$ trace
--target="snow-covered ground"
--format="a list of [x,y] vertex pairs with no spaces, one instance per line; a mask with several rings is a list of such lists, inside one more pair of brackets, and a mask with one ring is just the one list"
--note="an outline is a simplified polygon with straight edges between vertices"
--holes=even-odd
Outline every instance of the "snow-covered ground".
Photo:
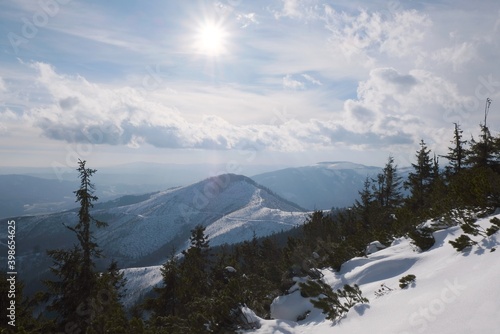
[[[342,288],[344,284],[358,284],[364,296],[370,300],[368,304],[358,305],[351,309],[345,318],[335,324],[325,318],[321,311],[313,308],[309,300],[301,297],[299,291],[278,298],[273,302],[272,309],[273,320],[260,320],[260,329],[247,333],[284,333],[288,334],[325,333],[393,333],[398,334],[421,333],[500,333],[500,323],[497,318],[500,313],[500,239],[499,232],[488,238],[470,237],[479,243],[463,253],[458,252],[447,242],[457,238],[462,232],[458,226],[434,232],[436,243],[429,251],[421,252],[405,238],[398,239],[389,247],[374,253],[364,258],[354,258],[343,265],[340,272],[323,270],[324,278],[334,289]],[[399,288],[399,278],[410,274],[417,276],[415,284],[404,289]],[[479,225],[485,228],[490,227],[489,218],[479,220]],[[305,320],[297,322],[297,316],[305,314],[307,310],[312,311]],[[386,288],[379,292],[383,284]]]

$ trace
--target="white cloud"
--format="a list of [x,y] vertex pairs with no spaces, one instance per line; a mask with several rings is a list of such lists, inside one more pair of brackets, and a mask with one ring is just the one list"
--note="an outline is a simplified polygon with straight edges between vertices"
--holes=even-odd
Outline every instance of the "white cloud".
[[246,28],[251,25],[258,24],[259,24],[259,21],[257,19],[256,13],[247,13],[245,14],[238,14],[236,18],[238,22],[240,22],[242,28]]
[[329,5],[325,6],[324,17],[327,29],[331,32],[331,41],[343,54],[349,58],[360,54],[370,57],[375,57],[374,52],[382,52],[394,57],[401,57],[410,55],[414,56],[417,49],[417,45],[424,39],[425,33],[431,25],[431,21],[426,15],[413,10],[401,11],[393,12],[393,15],[386,16],[379,12],[372,12],[362,9],[357,13],[353,14],[337,11]]
[[[459,120],[454,117],[458,111],[465,111],[471,98],[460,95],[457,85],[450,82],[445,79],[425,70],[413,70],[404,75],[393,68],[378,68],[371,71],[369,79],[360,83],[358,88],[357,99],[350,99],[345,102],[344,109],[345,125],[348,130],[359,132],[372,132],[380,136],[396,136],[403,132],[416,141],[422,138],[429,142],[447,146],[449,141],[449,137],[443,137],[443,132],[449,131],[451,137],[451,123]],[[461,118],[461,122],[465,119]]]
[[301,82],[293,79],[291,75],[287,74],[284,78],[283,76],[283,87],[287,89],[291,89],[295,90],[304,89],[305,87],[304,83]]
[[303,77],[310,82],[315,85],[321,86],[322,84],[321,82],[310,75],[306,74],[302,74]]
[[279,10],[275,10],[273,11],[275,19],[279,19],[283,17],[299,20],[304,20],[308,21],[317,19],[318,9],[321,3],[316,0],[281,0],[282,5]]
[[[161,89],[157,95],[139,91],[129,87],[115,88],[93,83],[80,76],[70,76],[58,74],[51,65],[33,62],[32,67],[38,71],[38,85],[50,95],[50,102],[32,107],[22,116],[26,124],[39,129],[44,136],[53,140],[74,143],[85,143],[115,145],[137,148],[147,144],[160,148],[189,149],[193,148],[215,150],[245,149],[290,152],[295,152],[336,147],[381,147],[385,145],[408,143],[410,136],[402,131],[378,133],[368,129],[349,129],[338,121],[324,121],[311,117],[301,120],[288,113],[277,123],[256,123],[234,124],[219,116],[212,114],[206,114],[197,121],[188,121],[182,111],[166,105],[156,97],[161,94]],[[403,85],[408,83],[393,79],[397,83]],[[199,96],[196,100],[203,101]]]
[[478,58],[477,52],[475,46],[470,42],[464,42],[452,46],[439,49],[433,52],[429,57],[434,61],[446,64],[451,62],[454,71],[458,71],[462,69],[467,64],[471,61]]
[[276,14],[274,15],[278,18],[282,16],[294,18],[300,18],[303,16],[303,12],[301,12],[299,5],[300,4],[300,0],[282,0],[283,4],[283,8],[281,12],[274,13]]

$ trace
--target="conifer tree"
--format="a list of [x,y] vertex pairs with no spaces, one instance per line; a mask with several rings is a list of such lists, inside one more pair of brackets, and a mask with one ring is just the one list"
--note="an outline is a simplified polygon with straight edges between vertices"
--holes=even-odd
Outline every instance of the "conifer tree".
[[372,185],[371,181],[368,176],[365,180],[363,188],[360,192],[359,190],[360,200],[356,199],[354,206],[354,210],[364,229],[369,230],[372,223],[373,209],[373,205],[374,195],[372,191]]
[[190,242],[191,244],[190,248],[182,252],[184,258],[180,269],[181,271],[182,285],[179,292],[182,299],[182,305],[189,307],[189,304],[194,302],[194,297],[204,298],[209,293],[209,269],[211,266],[209,252],[209,245],[208,236],[204,234],[206,228],[201,225],[196,225],[191,232]]
[[498,161],[499,150],[496,139],[492,136],[488,127],[484,125],[480,125],[481,129],[481,133],[477,142],[472,136],[470,143],[470,147],[467,151],[467,153],[465,161],[467,165],[473,168],[491,168],[496,171],[500,170],[499,169],[499,159]]
[[[393,157],[389,156],[388,160],[381,173],[378,174],[376,179],[373,180],[373,197],[374,195],[373,207],[370,220],[372,220],[371,229],[372,237],[384,243],[389,239],[392,234],[391,230],[395,222],[393,218],[396,210],[402,205],[403,199],[401,192],[402,179],[399,175]],[[362,242],[363,238],[356,238]]]
[[451,142],[453,145],[452,147],[448,147],[448,154],[443,157],[449,160],[449,164],[446,168],[446,173],[449,175],[455,175],[459,173],[463,168],[464,162],[466,155],[466,148],[463,146],[467,144],[467,140],[462,140],[462,134],[463,132],[460,128],[460,123],[454,123],[454,136]]
[[87,331],[88,334],[110,333],[119,334],[127,332],[128,322],[126,315],[120,300],[125,294],[124,288],[127,280],[124,277],[124,273],[119,271],[117,262],[113,260],[110,264],[105,272],[101,273],[98,279],[95,293],[92,298],[92,306],[96,312],[93,320]]
[[397,169],[397,165],[395,165],[393,156],[389,156],[388,160],[382,172],[377,175],[376,183],[374,187],[374,195],[380,206],[380,207],[389,209],[397,207],[401,205],[402,201],[401,187],[402,179],[398,174]]
[[73,227],[64,225],[75,234],[79,242],[70,250],[50,250],[46,253],[55,261],[50,271],[59,279],[55,281],[46,280],[45,282],[49,290],[46,296],[50,303],[47,310],[58,312],[60,324],[66,328],[70,327],[85,333],[94,320],[99,310],[93,304],[98,288],[98,274],[95,270],[95,264],[94,260],[102,256],[93,236],[91,226],[102,227],[107,224],[97,220],[91,216],[90,210],[93,206],[93,202],[99,199],[94,194],[94,186],[91,182],[91,177],[97,170],[86,168],[86,161],[78,160],[78,168],[80,183],[80,188],[74,192],[80,205],[78,213],[78,223]]
[[[420,148],[416,153],[416,163],[411,165],[415,171],[408,175],[408,180],[404,183],[405,187],[411,191],[411,196],[409,199],[413,210],[421,210],[425,205],[427,197],[429,196],[434,178],[434,173],[438,173],[438,166],[433,167],[432,161],[430,157],[430,150],[422,139],[420,143]],[[434,160],[434,165],[437,165],[437,160]]]
[[159,287],[155,287],[154,290],[158,296],[154,299],[150,299],[145,302],[145,307],[147,310],[154,311],[152,317],[162,317],[175,316],[178,314],[177,305],[178,307],[180,297],[179,292],[181,281],[180,265],[175,255],[175,251],[173,249],[170,257],[162,266],[161,270],[163,286]]

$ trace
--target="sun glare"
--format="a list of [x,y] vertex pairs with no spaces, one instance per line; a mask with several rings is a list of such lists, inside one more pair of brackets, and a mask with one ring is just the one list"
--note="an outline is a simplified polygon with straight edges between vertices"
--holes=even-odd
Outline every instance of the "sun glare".
[[223,27],[219,24],[213,23],[206,23],[201,25],[197,33],[196,37],[195,46],[198,52],[204,54],[208,56],[219,56],[223,54],[227,51],[227,33]]

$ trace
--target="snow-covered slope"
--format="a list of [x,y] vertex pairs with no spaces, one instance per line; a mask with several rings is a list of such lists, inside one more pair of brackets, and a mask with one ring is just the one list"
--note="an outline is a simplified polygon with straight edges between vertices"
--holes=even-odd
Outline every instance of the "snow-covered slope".
[[333,207],[344,207],[352,205],[359,196],[358,191],[362,189],[365,180],[367,176],[373,177],[381,171],[381,168],[340,161],[338,162],[323,162],[310,166],[289,168],[261,174],[253,176],[252,179],[274,191],[281,196],[302,206],[310,210],[317,209],[330,209]]
[[[299,291],[277,298],[272,305],[272,313],[276,320],[260,320],[261,328],[252,332],[269,334],[274,333],[302,334],[311,333],[394,333],[398,334],[421,333],[499,333],[498,313],[500,315],[500,252],[495,250],[500,244],[500,231],[488,238],[474,237],[478,244],[462,254],[458,252],[447,242],[457,238],[462,232],[458,226],[434,232],[436,243],[431,249],[425,252],[420,252],[405,238],[397,240],[389,247],[372,254],[365,258],[355,258],[345,263],[339,272],[324,270],[324,278],[334,289],[342,288],[344,284],[358,284],[363,293],[369,300],[368,304],[358,305],[351,309],[345,318],[335,325],[318,310],[313,308],[308,299],[302,298]],[[399,288],[399,278],[410,274],[416,275],[415,284],[404,289]],[[307,309],[312,311],[306,319],[299,322],[295,321],[298,315],[303,315]],[[489,218],[481,220],[479,224],[484,227],[490,227]],[[382,283],[388,287],[381,292]]]
[[[273,194],[247,177],[231,174],[227,174],[207,179],[189,186],[166,190],[145,196],[137,196],[126,201],[119,200],[101,205],[96,205],[93,215],[98,219],[107,222],[109,226],[95,231],[96,240],[108,259],[117,259],[121,266],[141,266],[162,264],[174,247],[179,252],[188,245],[190,231],[198,224],[206,225],[211,245],[226,243],[234,243],[249,239],[254,235],[263,236],[289,229],[304,222],[307,214],[300,207]],[[77,223],[77,211],[54,214],[16,218],[16,235],[18,242],[18,260],[23,262],[25,281],[48,269],[50,263],[45,254],[46,249],[70,248],[76,241],[76,236],[62,224],[73,226]],[[5,240],[6,231],[0,231],[0,240]]]

